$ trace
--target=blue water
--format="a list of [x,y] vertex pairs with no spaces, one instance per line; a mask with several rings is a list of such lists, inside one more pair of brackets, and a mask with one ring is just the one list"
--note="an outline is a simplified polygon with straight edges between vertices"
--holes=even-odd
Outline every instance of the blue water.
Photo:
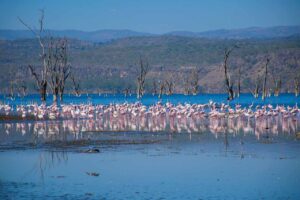
[[[225,135],[219,135],[218,140],[209,134],[177,135],[150,135],[154,139],[160,139],[160,143],[133,145],[108,146],[102,145],[100,148],[101,152],[96,154],[79,153],[74,150],[48,150],[38,149],[5,151],[0,153],[0,175],[1,179],[0,192],[0,199],[62,199],[192,199],[300,199],[299,185],[300,181],[300,158],[299,154],[300,142],[290,138],[272,137],[274,142],[267,144],[257,141],[254,136],[227,136],[228,144],[224,144]],[[100,173],[98,177],[86,175],[86,172]],[[128,138],[144,137],[137,134],[132,135],[128,134]]]
[[[258,105],[266,104],[281,105],[295,105],[296,103],[300,103],[300,96],[297,97],[293,94],[282,94],[278,97],[273,96],[269,97],[264,100],[260,97],[255,99],[251,94],[241,94],[240,98],[235,98],[233,101],[227,102],[227,94],[209,94],[189,95],[175,94],[170,96],[164,95],[161,100],[156,96],[151,95],[147,94],[142,99],[138,100],[135,95],[125,97],[123,94],[104,94],[100,95],[94,94],[85,95],[78,97],[71,95],[65,95],[64,99],[64,103],[68,104],[72,103],[76,104],[81,103],[106,104],[115,103],[125,103],[123,102],[134,103],[139,101],[146,105],[151,105],[157,103],[159,100],[163,103],[170,102],[174,104],[183,103],[195,103],[206,104],[211,100],[218,103],[233,104],[240,104],[244,106],[251,104]],[[0,101],[14,105],[19,104],[23,104],[35,102],[40,103],[39,95],[35,94],[36,95],[29,95],[24,98],[16,97],[13,101],[0,94]],[[52,96],[48,94],[47,104],[52,104]]]

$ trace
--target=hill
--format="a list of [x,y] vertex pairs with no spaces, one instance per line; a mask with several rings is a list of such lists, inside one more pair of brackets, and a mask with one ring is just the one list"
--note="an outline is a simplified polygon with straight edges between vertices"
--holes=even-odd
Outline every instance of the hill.
[[216,30],[201,32],[193,32],[181,31],[171,32],[167,34],[169,35],[183,36],[190,37],[198,37],[213,38],[234,39],[252,39],[250,38],[263,39],[272,38],[285,37],[297,35],[299,36],[300,34],[300,26],[278,26],[274,27],[266,27],[268,28],[260,27],[252,27],[240,29],[230,29],[232,30],[224,29]]
[[[262,39],[283,37],[287,37],[295,35],[300,35],[300,26],[277,26],[275,27],[254,27],[239,29],[227,29],[215,30],[200,32],[179,31],[175,31],[163,34],[155,34],[140,32],[129,30],[100,30],[88,32],[87,31],[71,30],[47,30],[47,34],[49,34],[55,37],[65,37],[80,40],[95,42],[105,42],[117,39],[125,38],[129,37],[148,36],[158,36],[167,35],[188,37],[201,38],[224,39]],[[0,30],[0,39],[6,40],[10,40],[23,39],[33,38],[34,36],[30,31],[26,30]]]
[[[258,74],[262,74],[265,61],[267,56],[271,59],[268,81],[270,88],[273,87],[273,77],[277,78],[281,75],[283,91],[292,90],[294,78],[300,73],[300,37],[295,36],[282,38],[262,39],[242,39],[244,40],[197,38],[163,35],[165,36],[142,36],[119,39],[104,43],[96,43],[69,39],[70,61],[75,75],[80,78],[82,89],[95,92],[99,90],[113,92],[120,92],[127,88],[134,90],[135,81],[137,73],[137,65],[140,55],[144,60],[148,60],[151,70],[147,78],[147,93],[152,91],[153,81],[172,79],[175,85],[175,92],[183,92],[185,86],[185,82],[190,74],[192,69],[196,68],[200,70],[199,78],[199,82],[202,92],[225,92],[222,66],[224,49],[237,44],[240,48],[235,50],[230,57],[229,62],[231,76],[236,86],[237,74],[238,69],[241,65],[242,77],[242,90],[247,93],[254,84]],[[38,56],[39,47],[37,42],[32,39],[25,39],[23,40],[4,40],[0,41],[0,71],[1,69],[0,85],[1,91],[7,91],[10,81],[15,79],[21,82],[25,82],[31,90],[34,84],[27,69],[27,65],[31,64],[38,67],[39,63]]]

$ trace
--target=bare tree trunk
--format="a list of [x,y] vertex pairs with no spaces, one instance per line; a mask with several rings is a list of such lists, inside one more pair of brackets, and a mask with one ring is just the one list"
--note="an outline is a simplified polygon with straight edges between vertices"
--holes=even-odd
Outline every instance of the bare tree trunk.
[[137,80],[137,98],[139,99],[144,95],[145,91],[145,79],[149,69],[149,66],[147,62],[145,65],[141,57],[140,58],[140,65],[139,72]]
[[153,80],[152,87],[153,87],[152,92],[153,95],[156,95],[158,93],[157,90],[157,85],[155,80]]
[[127,97],[130,93],[130,87],[126,87],[124,90],[124,96]]
[[173,93],[173,88],[174,84],[172,80],[171,81],[171,77],[170,79],[165,81],[166,90],[166,94],[168,95],[172,95]]
[[14,98],[14,82],[12,81],[10,81],[10,89],[9,96],[10,98]]
[[274,87],[274,96],[279,96],[281,91],[281,86],[282,84],[281,77],[280,75],[276,75],[275,71],[274,73],[274,68],[273,70],[269,70],[273,81]]
[[64,90],[64,88],[62,88],[60,89],[58,95],[59,93],[59,98],[60,102],[63,102]]
[[256,84],[254,93],[254,97],[257,98],[258,98],[259,94],[259,86],[260,85]]
[[230,55],[234,48],[238,48],[239,47],[235,46],[233,48],[229,49],[225,49],[224,56],[224,65],[223,63],[224,70],[225,82],[228,94],[228,100],[233,100],[234,98],[233,86],[228,73],[228,59]]
[[40,57],[43,63],[43,68],[41,71],[40,77],[38,74],[37,74],[31,65],[28,66],[30,70],[31,74],[34,78],[36,82],[36,84],[39,90],[41,101],[46,101],[47,83],[48,63],[48,57],[46,53],[45,46],[42,38],[42,34],[44,30],[44,12],[45,11],[41,10],[41,16],[39,20],[39,30],[35,30],[28,25],[20,18],[18,18],[21,23],[33,33],[36,37],[38,41],[41,48],[41,52]]
[[186,75],[184,75],[184,95],[189,95],[190,93],[190,84],[189,77],[186,73]]
[[20,89],[21,89],[22,96],[25,97],[26,95],[27,87],[24,85],[22,85]]
[[39,88],[40,93],[41,101],[45,102],[46,101],[47,89],[47,82],[42,82],[40,86],[40,90]]
[[276,80],[275,83],[274,96],[279,96],[279,95],[281,91],[281,78],[278,79],[280,80]]
[[294,80],[294,91],[296,98],[299,94],[299,89],[300,85],[299,80],[300,79],[296,78]]
[[163,81],[159,81],[159,94],[158,98],[160,99],[162,96],[164,92],[165,85],[164,85]]
[[195,95],[199,94],[198,93],[199,87],[198,80],[199,82],[199,71],[198,69],[194,69],[193,71],[192,69],[191,80],[192,94]]
[[65,87],[65,84],[70,75],[71,70],[71,66],[68,62],[68,57],[67,40],[65,39],[61,41],[60,48],[60,63],[58,71],[59,71],[59,82],[58,86],[60,99],[61,103],[63,100],[64,91]]
[[264,100],[267,95],[266,85],[267,83],[268,67],[269,61],[270,61],[269,58],[267,58],[265,66],[265,74],[264,78],[263,89],[262,100]]
[[[74,76],[72,74],[71,78],[73,85],[73,89],[75,93],[76,96],[80,96],[80,88],[79,81],[76,81]],[[100,95],[100,92],[99,93]]]
[[241,66],[239,66],[238,73],[238,88],[237,97],[240,97],[241,85]]
[[252,93],[253,97],[258,98],[260,89],[260,78],[258,74],[255,82],[255,88],[253,90],[249,88],[250,92]]
[[58,94],[58,89],[56,88],[54,88],[53,95],[53,102],[56,103],[57,103],[57,102],[58,98],[57,100]]

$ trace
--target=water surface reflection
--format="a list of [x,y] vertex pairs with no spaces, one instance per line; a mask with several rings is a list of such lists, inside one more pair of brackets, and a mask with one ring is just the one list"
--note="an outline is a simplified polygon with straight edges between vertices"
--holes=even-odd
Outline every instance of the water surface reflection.
[[180,118],[166,117],[148,118],[144,117],[136,118],[129,118],[124,115],[124,118],[92,119],[80,119],[58,120],[26,121],[18,121],[4,122],[0,123],[0,140],[2,145],[14,143],[30,143],[34,145],[45,142],[58,141],[67,141],[87,139],[99,139],[108,132],[114,133],[139,132],[149,133],[150,135],[154,133],[160,133],[177,134],[182,133],[186,134],[199,133],[208,133],[214,135],[215,139],[221,135],[225,134],[235,135],[239,134],[255,136],[258,141],[263,137],[273,137],[279,135],[283,135],[290,136],[295,138],[299,137],[299,117],[284,118],[280,116],[268,117],[258,119],[241,117],[235,118],[200,118],[184,117]]

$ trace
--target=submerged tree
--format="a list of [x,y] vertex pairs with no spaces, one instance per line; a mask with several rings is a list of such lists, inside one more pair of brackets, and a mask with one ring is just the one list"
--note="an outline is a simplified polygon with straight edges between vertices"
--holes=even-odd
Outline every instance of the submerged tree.
[[191,91],[193,95],[197,95],[199,90],[199,83],[198,85],[199,79],[199,70],[196,68],[192,70],[191,75]]
[[42,101],[46,101],[47,82],[48,66],[46,49],[42,35],[44,31],[44,12],[45,11],[41,10],[41,15],[39,21],[39,30],[35,30],[28,25],[20,18],[18,18],[21,23],[33,33],[38,41],[39,44],[41,49],[40,58],[42,61],[42,68],[40,74],[36,73],[36,71],[32,65],[30,65],[28,66],[31,74],[35,80],[36,81],[36,85],[38,88],[40,95],[40,97]]
[[183,78],[183,86],[184,92],[183,90],[184,95],[189,95],[191,91],[190,86],[191,86],[190,81],[190,76],[187,74],[189,73],[183,72],[182,76]]
[[27,95],[27,86],[24,84],[22,84],[19,88],[21,96],[24,97]]
[[10,80],[9,89],[9,93],[8,97],[12,99],[14,99],[15,85],[15,84],[14,80]]
[[144,62],[140,56],[139,71],[138,70],[137,84],[137,98],[139,99],[144,95],[145,91],[145,82],[146,76],[149,70],[149,66],[148,62],[144,63]]
[[265,69],[264,78],[263,87],[262,96],[262,100],[264,100],[267,95],[267,91],[266,86],[267,82],[268,70],[268,65],[270,61],[268,57],[266,60]]
[[279,95],[281,91],[281,87],[282,83],[280,74],[279,76],[277,76],[275,75],[274,71],[272,72],[271,70],[271,74],[274,86],[274,96],[279,96]]
[[158,98],[161,98],[164,92],[165,88],[165,83],[163,81],[159,81],[159,93]]
[[238,89],[237,93],[237,97],[241,96],[240,95],[241,89],[241,64],[238,69],[238,84],[237,88],[238,86],[237,91]]
[[231,78],[228,71],[228,59],[230,55],[235,48],[237,48],[239,47],[235,45],[234,47],[230,48],[231,49],[226,48],[224,52],[224,64],[223,62],[224,71],[225,83],[228,95],[228,100],[233,100],[234,96],[233,88],[233,84],[231,80]]
[[299,76],[297,77],[295,77],[294,80],[294,91],[296,98],[299,94],[300,84],[299,80]]
[[157,86],[157,82],[158,81],[154,80],[152,82],[152,94],[155,95],[158,93]]
[[44,101],[46,100],[47,86],[50,86],[53,96],[53,101],[57,103],[57,98],[59,95],[60,101],[63,101],[63,97],[65,86],[66,81],[69,76],[71,67],[68,62],[67,43],[67,39],[54,39],[50,37],[46,38],[41,38],[44,33],[44,12],[45,11],[41,10],[41,16],[39,22],[39,31],[35,30],[28,25],[21,19],[19,17],[19,21],[31,31],[36,37],[39,43],[41,50],[40,57],[42,61],[42,69],[40,73],[37,73],[33,66],[31,65],[28,66],[31,74],[34,78],[39,91],[40,92],[41,100]]
[[70,78],[72,82],[74,93],[76,96],[80,96],[81,95],[80,92],[80,86],[79,81],[75,79],[74,75],[71,75]]
[[255,82],[255,87],[252,91],[250,88],[250,90],[252,94],[255,98],[258,98],[260,90],[261,79],[259,75],[258,74]]
[[68,61],[68,54],[67,45],[67,41],[68,40],[64,39],[61,41],[60,48],[60,61],[58,73],[59,73],[59,93],[60,101],[63,101],[63,98],[65,86],[66,82],[69,77],[71,70],[71,66]]
[[169,76],[165,81],[165,85],[164,85],[166,90],[166,94],[168,95],[172,95],[173,94],[174,86],[174,82],[172,76]]
[[63,97],[65,86],[66,81],[68,78],[70,74],[71,67],[69,63],[68,64],[67,45],[67,39],[55,40],[52,37],[48,46],[48,52],[47,57],[48,67],[49,73],[48,71],[49,82],[48,80],[53,96],[53,102],[57,102],[57,98],[59,95],[60,101],[63,101]]

